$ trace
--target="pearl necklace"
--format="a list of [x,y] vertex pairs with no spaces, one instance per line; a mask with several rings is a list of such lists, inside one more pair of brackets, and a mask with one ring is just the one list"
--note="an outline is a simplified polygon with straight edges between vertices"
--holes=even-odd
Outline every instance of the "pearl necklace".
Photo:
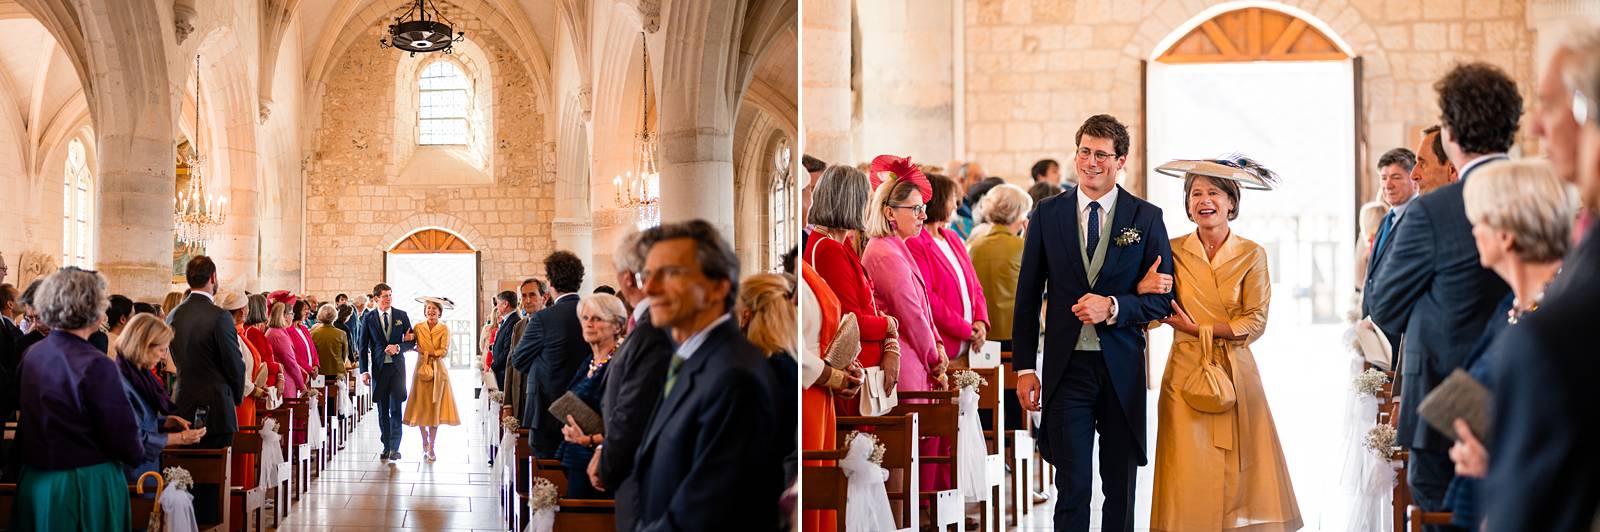
[[1507,321],[1509,325],[1517,325],[1525,315],[1532,313],[1538,310],[1549,284],[1562,273],[1559,267],[1537,294],[1533,296],[1532,300],[1526,308],[1522,308],[1522,301],[1518,298],[1514,298],[1512,308],[1508,311]]

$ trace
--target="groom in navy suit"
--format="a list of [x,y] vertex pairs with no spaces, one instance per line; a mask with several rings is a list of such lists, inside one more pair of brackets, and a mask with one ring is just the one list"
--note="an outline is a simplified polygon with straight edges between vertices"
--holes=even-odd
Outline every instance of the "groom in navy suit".
[[373,289],[378,307],[369,312],[362,325],[365,344],[359,362],[366,383],[371,386],[372,397],[378,411],[383,449],[379,460],[400,460],[399,450],[402,433],[402,406],[407,397],[404,353],[415,347],[411,323],[403,310],[392,308],[392,290],[387,284],[380,283]]
[[[1102,511],[1102,530],[1133,530],[1136,468],[1147,464],[1145,324],[1172,314],[1172,294],[1138,295],[1137,286],[1144,273],[1160,260],[1159,273],[1173,274],[1170,244],[1159,208],[1125,191],[1115,183],[1130,148],[1127,128],[1108,114],[1088,118],[1077,132],[1075,166],[1080,185],[1038,203],[1028,227],[1017,288],[1013,336],[1018,398],[1026,410],[1043,412],[1038,441],[1043,457],[1057,467],[1056,486],[1062,491],[1055,508],[1055,530],[1085,531],[1089,530],[1094,433],[1100,433],[1100,472],[1105,501]],[[1037,363],[1041,302],[1047,296],[1049,304],[1045,320],[1045,348],[1042,366]]]

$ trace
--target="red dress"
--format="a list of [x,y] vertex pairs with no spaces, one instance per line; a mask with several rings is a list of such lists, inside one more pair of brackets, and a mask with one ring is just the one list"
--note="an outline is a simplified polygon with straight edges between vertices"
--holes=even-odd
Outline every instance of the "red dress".
[[265,333],[259,328],[248,325],[245,329],[245,336],[248,343],[252,345],[258,355],[265,355],[260,357],[268,367],[267,386],[272,387],[278,387],[282,389],[278,379],[282,371],[281,365],[277,362],[273,356],[264,356],[273,353]]
[[[829,450],[838,447],[836,432],[836,417],[832,391],[823,386],[812,386],[808,383],[802,383],[804,387],[802,394],[802,450]],[[837,333],[837,326],[842,316],[839,301],[827,282],[808,264],[802,262],[801,269],[803,280],[817,299],[820,316],[819,352],[826,356],[826,348],[833,340]],[[803,530],[807,532],[830,532],[834,530],[835,510],[807,510],[802,518]],[[833,465],[828,461],[805,461],[802,465]]]
[[[233,455],[233,476],[236,484],[248,490],[254,488],[258,480],[255,470],[256,456],[241,453]],[[257,408],[256,399],[252,397],[245,397],[236,408],[237,425],[241,427],[257,426]],[[252,380],[256,374],[263,366],[263,358],[257,348],[244,338],[243,344],[250,353],[252,360],[251,366],[245,368],[245,379]],[[238,331],[242,338],[246,334],[246,330],[255,330],[249,327],[241,327]]]
[[[874,302],[871,284],[859,256],[852,247],[824,235],[819,231],[812,231],[807,242],[803,260],[814,268],[819,277],[824,279],[837,297],[841,316],[846,313],[854,313],[857,317],[862,343],[861,353],[858,358],[863,367],[875,367],[880,365],[882,344],[886,334],[888,319],[880,314]],[[836,399],[838,411],[851,415],[859,415],[859,399]]]

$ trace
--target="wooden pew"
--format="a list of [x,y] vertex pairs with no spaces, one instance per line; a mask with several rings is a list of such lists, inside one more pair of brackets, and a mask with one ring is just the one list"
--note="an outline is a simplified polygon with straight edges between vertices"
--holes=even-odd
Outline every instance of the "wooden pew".
[[[1014,520],[1019,524],[1026,522],[1027,516],[1033,513],[1034,473],[1039,461],[1035,454],[1034,440],[1030,431],[1031,418],[1025,409],[1019,424],[1024,428],[1010,431],[1011,437],[1005,440],[1006,448],[1003,452],[1004,458],[1012,473],[1012,480],[1009,492]],[[1010,397],[1016,397],[1016,383],[1018,379],[1013,365],[1013,353],[1009,351],[1002,351],[1002,368],[1004,376],[1003,391]]]
[[17,492],[17,484],[13,483],[0,483],[0,527],[4,527],[8,528],[11,521],[15,499]]
[[[193,479],[195,487],[206,486],[216,486],[221,496],[217,499],[219,522],[198,523],[199,532],[225,532],[230,530],[230,499],[228,492],[232,485],[231,474],[231,449],[182,449],[168,448],[162,451],[161,464],[163,469],[170,467],[180,467],[188,471]],[[197,496],[194,502],[197,511],[206,502]]]
[[[574,499],[563,496],[567,492],[567,480],[559,460],[549,459],[539,459],[530,457],[526,462],[528,470],[528,486],[532,487],[533,479],[542,478],[550,481],[562,495],[559,499],[554,530],[568,531],[608,531],[616,529],[615,518],[615,504],[613,500],[605,499]],[[530,509],[528,516],[531,520],[532,513]]]
[[886,492],[899,530],[916,532],[921,530],[917,488],[920,484],[920,472],[921,458],[919,444],[921,432],[918,413],[874,417],[840,416],[836,418],[836,448],[843,448],[848,433],[858,430],[873,433],[886,448],[881,466],[889,471],[889,478],[886,482]]
[[[269,486],[260,484],[246,490],[245,485],[250,483],[249,479],[234,478],[230,492],[232,514],[229,518],[235,525],[231,530],[253,531],[265,530],[265,503]],[[239,455],[252,455],[256,457],[254,469],[245,473],[258,479],[261,465],[260,458],[263,443],[257,427],[244,426],[234,435],[233,452]]]
[[[801,507],[807,510],[833,510],[835,518],[833,526],[833,530],[844,530],[848,499],[847,479],[842,469],[835,465],[803,465],[801,473]],[[846,454],[841,448],[834,450],[814,450],[802,451],[802,461],[826,461],[835,462],[844,458]]]
[[280,450],[286,460],[278,466],[275,476],[277,484],[274,488],[277,492],[276,499],[277,503],[274,509],[273,522],[275,527],[279,524],[282,518],[287,516],[289,502],[294,496],[294,490],[299,481],[295,478],[291,451],[293,447],[291,440],[293,430],[290,423],[293,417],[293,411],[285,406],[258,414],[258,417],[270,417],[276,420],[280,437]]
[[890,415],[902,415],[914,413],[919,415],[919,435],[924,438],[941,437],[952,444],[949,454],[921,455],[921,463],[926,464],[947,464],[949,488],[942,490],[925,489],[920,486],[931,484],[932,479],[923,479],[917,490],[923,500],[927,501],[933,510],[933,524],[941,530],[953,525],[959,530],[964,527],[965,513],[963,499],[960,493],[960,476],[956,470],[960,453],[979,451],[961,449],[959,445],[954,445],[958,438],[959,414],[958,392],[954,390],[930,391],[902,391],[898,392],[900,404],[890,411]]
[[293,415],[291,419],[292,427],[291,433],[286,433],[283,441],[291,443],[292,453],[286,453],[285,457],[293,464],[295,479],[292,495],[297,502],[306,491],[311,478],[312,450],[305,432],[308,427],[307,419],[310,413],[308,400],[304,396],[297,398],[285,398],[283,407],[290,409]]
[[978,390],[978,412],[990,411],[993,429],[982,431],[988,448],[981,451],[985,454],[985,474],[989,499],[983,503],[981,526],[984,532],[1003,531],[1007,525],[1006,502],[1005,448],[1006,450],[1004,395],[1005,376],[1001,368],[971,369],[988,383]]

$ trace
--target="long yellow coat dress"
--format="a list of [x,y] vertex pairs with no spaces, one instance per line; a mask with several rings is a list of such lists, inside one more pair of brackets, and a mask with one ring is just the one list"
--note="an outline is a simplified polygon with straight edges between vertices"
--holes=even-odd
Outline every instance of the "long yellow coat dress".
[[434,368],[432,380],[422,381],[420,371],[414,371],[411,392],[403,418],[403,423],[412,426],[460,425],[460,421],[449,380],[447,364],[443,361],[448,352],[449,330],[442,322],[432,326],[425,322],[414,325],[415,336],[418,353],[417,364],[418,368],[430,363]]
[[1199,337],[1176,331],[1159,396],[1151,529],[1183,532],[1232,530],[1273,531],[1301,529],[1302,521],[1278,436],[1250,346],[1265,330],[1270,293],[1266,251],[1260,245],[1232,234],[1212,258],[1208,260],[1199,237],[1192,233],[1172,240],[1177,301],[1201,328],[1226,322],[1234,333],[1247,335],[1243,340],[1215,339],[1213,351],[1231,375],[1237,398],[1234,408],[1223,414],[1207,414],[1191,408],[1179,393],[1186,379],[1200,369],[1203,355]]

